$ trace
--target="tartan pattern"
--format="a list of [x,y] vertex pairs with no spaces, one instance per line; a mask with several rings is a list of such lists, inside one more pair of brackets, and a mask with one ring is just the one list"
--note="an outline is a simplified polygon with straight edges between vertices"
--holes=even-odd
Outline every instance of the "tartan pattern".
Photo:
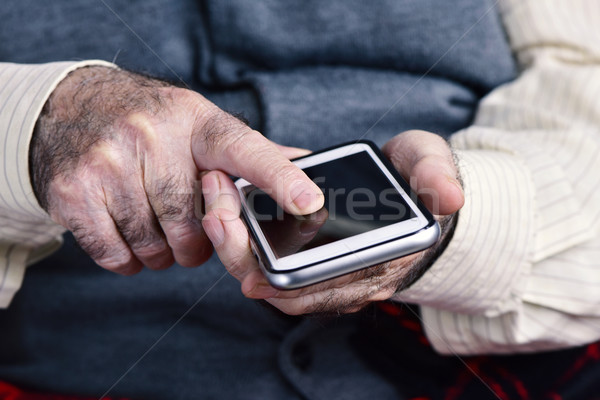
[[[83,397],[66,395],[50,394],[45,394],[27,391],[19,388],[9,383],[0,381],[0,400],[98,400],[96,397]],[[128,400],[123,398],[118,398],[104,397],[100,400]]]
[[[378,323],[374,330],[384,331],[390,329],[394,332],[387,332],[382,336],[390,339],[396,334],[401,335],[393,341],[387,341],[386,345],[396,347],[392,355],[408,361],[408,369],[420,371],[435,371],[435,375],[441,378],[433,381],[425,380],[426,384],[399,387],[399,392],[411,400],[449,400],[472,399],[529,400],[589,400],[600,399],[600,342],[595,342],[585,346],[550,352],[510,355],[491,355],[456,357],[439,355],[433,352],[424,334],[415,309],[403,304],[384,302],[377,305],[377,318],[388,321],[383,323]],[[423,381],[424,375],[413,374],[412,379]],[[396,377],[397,382],[405,382],[409,379]]]

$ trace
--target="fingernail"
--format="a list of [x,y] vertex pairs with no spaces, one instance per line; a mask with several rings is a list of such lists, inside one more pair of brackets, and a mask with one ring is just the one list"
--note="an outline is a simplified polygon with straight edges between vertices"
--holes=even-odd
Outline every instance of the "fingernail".
[[322,194],[316,190],[314,186],[306,182],[299,182],[291,189],[291,197],[296,208],[302,213],[306,213],[315,211],[322,206]]
[[202,191],[207,205],[211,205],[218,197],[220,189],[220,182],[216,174],[210,174],[202,177]]
[[225,234],[223,224],[219,218],[215,217],[210,223],[205,224],[204,228],[206,233],[210,240],[213,244],[213,246],[217,247],[221,245],[224,241]]
[[448,182],[456,186],[464,196],[464,191],[461,184],[460,183],[457,179],[451,176],[447,175],[446,177]]
[[265,283],[259,283],[248,293],[248,297],[265,299],[270,298],[275,296],[280,292],[277,289]]

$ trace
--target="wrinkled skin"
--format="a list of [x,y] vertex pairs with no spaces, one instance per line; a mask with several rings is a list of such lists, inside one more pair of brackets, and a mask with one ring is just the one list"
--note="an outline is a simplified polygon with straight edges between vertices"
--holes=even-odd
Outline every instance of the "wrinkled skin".
[[183,266],[197,266],[206,261],[212,252],[212,247],[201,226],[202,209],[199,179],[203,172],[216,169],[245,178],[269,192],[291,213],[304,214],[318,210],[323,205],[323,197],[318,187],[284,156],[279,147],[229,114],[222,111],[196,92],[170,86],[163,82],[120,70],[103,67],[93,67],[74,70],[54,91],[37,124],[30,155],[34,188],[39,202],[55,221],[72,231],[79,244],[99,265],[112,271],[128,275],[139,272],[144,264],[152,269],[167,268],[176,261]]
[[[266,282],[250,249],[248,233],[240,217],[239,198],[229,175],[243,177],[268,193],[290,214],[307,214],[318,211],[323,206],[323,195],[315,184],[287,159],[307,154],[305,150],[276,145],[229,114],[219,109],[198,93],[125,71],[103,67],[87,67],[72,72],[53,92],[38,122],[30,150],[30,166],[34,190],[40,204],[56,222],[71,230],[81,247],[103,268],[126,275],[137,273],[145,266],[152,269],[165,269],[176,261],[183,266],[198,266],[209,258],[214,248],[230,273],[241,282],[241,290],[247,297],[264,299],[287,314],[354,312],[372,301],[386,300],[412,280],[411,273],[432,261],[441,248],[440,243],[425,251],[298,290],[278,291]],[[449,221],[443,235],[452,230],[453,215],[461,208],[464,200],[452,154],[446,142],[436,135],[419,131],[409,131],[397,136],[384,146],[384,152],[440,221]]]

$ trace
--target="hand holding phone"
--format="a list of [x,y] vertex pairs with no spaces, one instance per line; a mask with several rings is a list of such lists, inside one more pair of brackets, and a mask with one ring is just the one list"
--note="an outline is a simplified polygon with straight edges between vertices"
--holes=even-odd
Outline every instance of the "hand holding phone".
[[[281,289],[295,289],[329,279],[428,248],[435,243],[439,236],[439,227],[433,216],[412,192],[409,186],[381,154],[373,142],[359,141],[344,144],[316,152],[293,161],[299,167],[322,189],[325,199],[324,208],[308,216],[295,216],[284,212],[269,195],[242,178],[235,182],[240,193],[243,216],[250,231],[253,250],[268,281],[274,286]],[[288,246],[289,238],[304,239],[300,246]],[[303,231],[310,234],[302,235]]]
[[[295,290],[278,290],[269,284],[250,247],[250,238],[246,227],[239,217],[241,205],[237,197],[238,189],[226,175],[218,171],[213,171],[203,177],[202,184],[212,195],[206,198],[206,214],[203,225],[222,261],[232,275],[242,282],[242,291],[248,297],[263,298],[287,314],[299,314],[317,311],[349,312],[357,310],[371,301],[387,299],[391,296],[415,265],[427,259],[434,246],[430,250],[409,255],[372,267],[349,273]],[[439,193],[440,215],[454,214],[463,204],[463,195],[456,179],[456,171],[450,150],[444,140],[434,134],[411,131],[397,136],[384,147],[385,155],[392,160],[395,168],[408,176],[412,176],[420,188],[427,189],[429,193]],[[326,250],[332,254],[360,237],[361,231],[351,235],[352,229],[345,229],[346,237],[323,243],[324,237],[338,230],[327,226],[331,221],[328,209],[326,223],[321,219],[324,215],[305,216],[299,219],[294,218],[293,229],[287,230],[276,224],[265,228],[269,235],[282,239],[281,243],[272,245],[279,256],[278,260],[304,253],[302,257],[295,257],[297,261],[310,261],[307,251],[320,248],[310,257],[318,257],[323,254],[323,244],[339,243]],[[425,231],[435,232],[434,224],[429,225],[431,219],[422,210],[423,206],[417,204],[416,210],[408,206],[417,217],[408,214],[408,220],[418,221],[407,224],[407,234],[413,232],[420,222],[425,222]],[[293,264],[279,263],[277,273],[287,275],[310,270],[310,264],[296,269]],[[360,216],[364,214],[364,207],[353,210]],[[344,224],[344,218],[336,218],[339,227]],[[395,207],[388,207],[383,215],[389,214]],[[367,230],[367,235],[379,240]],[[431,205],[430,199],[426,199],[426,204]],[[381,248],[374,253],[381,254]],[[411,193],[405,190],[409,198]],[[350,242],[343,242],[350,237]]]

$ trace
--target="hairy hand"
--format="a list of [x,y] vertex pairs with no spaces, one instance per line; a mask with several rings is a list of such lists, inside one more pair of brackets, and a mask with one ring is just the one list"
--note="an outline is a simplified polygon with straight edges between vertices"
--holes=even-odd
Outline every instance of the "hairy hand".
[[239,217],[240,206],[233,183],[226,175],[218,171],[210,172],[201,178],[205,195],[206,214],[203,225],[220,258],[231,274],[241,282],[241,289],[247,297],[264,299],[285,313],[296,315],[310,313],[345,313],[358,311],[371,302],[389,299],[395,293],[418,279],[444,247],[453,227],[455,214],[463,205],[464,197],[451,151],[445,141],[437,135],[421,131],[409,131],[395,137],[383,147],[383,151],[441,223],[443,236],[436,245],[424,251],[304,288],[290,291],[280,291],[270,286],[264,277],[250,248],[248,232]]
[[219,169],[229,174],[243,177],[269,192],[289,213],[304,214],[318,210],[323,204],[322,192],[281,153],[280,148],[229,114],[224,112],[197,93],[126,71],[104,67],[88,67],[76,70],[60,83],[46,104],[37,124],[30,150],[30,168],[34,190],[40,204],[55,221],[72,231],[79,244],[100,265],[117,273],[130,274],[138,272],[145,265],[155,270],[170,266],[175,260],[183,266],[196,266],[205,261],[213,251],[202,227],[202,199],[199,181],[202,171]]

